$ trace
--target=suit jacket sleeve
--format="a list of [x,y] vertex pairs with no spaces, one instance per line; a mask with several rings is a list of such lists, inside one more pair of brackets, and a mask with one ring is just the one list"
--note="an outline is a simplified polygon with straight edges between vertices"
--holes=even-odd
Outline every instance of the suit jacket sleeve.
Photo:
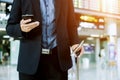
[[21,2],[20,1],[22,0],[14,0],[11,11],[10,16],[8,20],[8,22],[6,28],[7,34],[11,36],[16,38],[23,37],[23,33],[24,34],[21,30],[20,25],[20,20],[22,19],[21,16]]
[[68,13],[69,11],[68,16],[68,26],[69,32],[68,30],[70,43],[72,45],[80,42],[79,36],[78,35],[77,28],[79,23],[76,21],[74,9],[73,5],[73,1],[71,0],[69,2],[69,4]]

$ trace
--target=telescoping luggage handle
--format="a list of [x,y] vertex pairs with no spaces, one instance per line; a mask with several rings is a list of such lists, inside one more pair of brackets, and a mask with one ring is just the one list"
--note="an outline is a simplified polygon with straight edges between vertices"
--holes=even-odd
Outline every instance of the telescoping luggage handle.
[[[79,70],[80,72],[79,68],[80,58],[80,56],[76,56],[74,52],[70,46],[71,55],[72,61],[73,66],[72,67],[73,71],[76,73],[74,73],[76,76],[76,80],[80,80],[79,77]],[[83,45],[84,41],[84,39],[78,46],[75,50],[76,50]],[[78,61],[75,60],[76,58],[77,60]],[[76,71],[74,71],[74,70],[75,70]]]
[[[75,75],[74,80],[79,80],[79,57],[75,57],[75,56],[72,50],[71,51],[72,64],[72,70],[73,72],[71,73]],[[76,60],[77,58],[77,62]]]

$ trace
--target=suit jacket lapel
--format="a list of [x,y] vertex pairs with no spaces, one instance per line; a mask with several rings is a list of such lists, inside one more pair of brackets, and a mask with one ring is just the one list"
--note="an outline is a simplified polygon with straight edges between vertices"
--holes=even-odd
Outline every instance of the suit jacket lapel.
[[40,12],[40,0],[31,0],[34,7],[34,9],[39,9]]
[[56,19],[57,19],[59,15],[61,10],[60,11],[61,7],[61,0],[55,0],[55,13]]
[[35,14],[37,14],[37,18],[40,19],[40,22],[42,18],[41,17],[40,3],[40,0],[31,0],[32,2],[32,8]]

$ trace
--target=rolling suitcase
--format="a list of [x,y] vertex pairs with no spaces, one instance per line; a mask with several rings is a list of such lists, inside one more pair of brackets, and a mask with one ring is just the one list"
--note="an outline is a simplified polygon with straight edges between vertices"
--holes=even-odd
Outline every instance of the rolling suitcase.
[[72,61],[72,65],[73,65],[71,69],[72,79],[73,80],[80,80],[79,75],[79,70],[80,72],[79,67],[79,62],[80,64],[79,60],[80,61],[79,57],[75,57],[75,56],[71,48],[70,47]]

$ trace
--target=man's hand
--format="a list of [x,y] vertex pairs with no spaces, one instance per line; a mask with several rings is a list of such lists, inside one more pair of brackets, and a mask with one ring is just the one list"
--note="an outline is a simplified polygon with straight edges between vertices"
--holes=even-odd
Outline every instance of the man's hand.
[[20,22],[20,26],[22,31],[25,32],[29,32],[36,27],[39,26],[40,23],[38,21],[32,22],[31,23],[31,19],[23,20],[23,18]]
[[75,55],[75,57],[80,57],[84,52],[84,47],[83,46],[79,47],[76,51],[75,48],[78,47],[79,44],[76,44],[71,47],[73,51],[73,52]]

